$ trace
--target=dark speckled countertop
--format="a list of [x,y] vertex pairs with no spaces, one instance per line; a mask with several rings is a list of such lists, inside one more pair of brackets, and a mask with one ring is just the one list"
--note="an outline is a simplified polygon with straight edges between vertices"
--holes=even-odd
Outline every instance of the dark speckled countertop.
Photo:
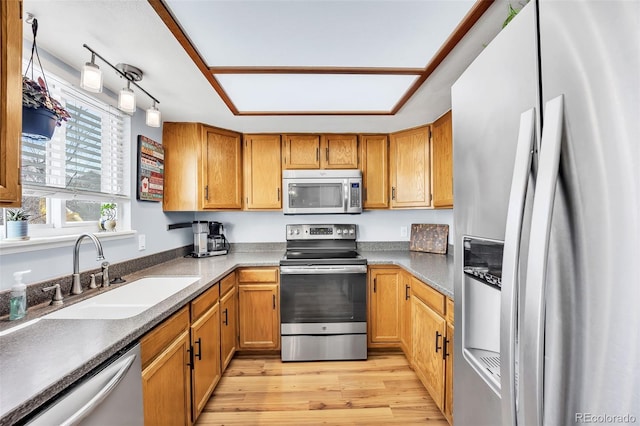
[[[200,259],[180,258],[125,276],[127,283],[146,276],[200,276],[198,281],[137,316],[119,320],[94,320],[44,319],[0,338],[0,425],[12,425],[66,389],[92,370],[138,341],[147,332],[237,267],[254,266],[278,266],[283,251],[233,252],[226,256]],[[449,297],[453,297],[453,257],[449,256],[405,251],[360,251],[370,264],[397,264]],[[50,307],[30,312],[29,319],[49,313]]]

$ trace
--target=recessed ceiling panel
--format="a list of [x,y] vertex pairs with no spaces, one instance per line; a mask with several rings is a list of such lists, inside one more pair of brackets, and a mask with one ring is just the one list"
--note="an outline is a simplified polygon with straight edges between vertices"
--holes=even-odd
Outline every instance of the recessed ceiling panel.
[[366,111],[389,112],[418,77],[408,75],[296,74],[221,74],[215,76],[240,112],[290,112],[294,111],[341,112],[361,112]]
[[209,67],[281,67],[285,66],[304,67],[353,67],[424,68],[475,2],[465,0],[234,0],[165,0],[175,18]]

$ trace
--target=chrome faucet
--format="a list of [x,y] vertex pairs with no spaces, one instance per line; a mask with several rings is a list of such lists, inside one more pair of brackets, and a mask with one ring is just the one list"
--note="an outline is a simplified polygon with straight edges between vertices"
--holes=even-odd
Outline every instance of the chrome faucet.
[[75,243],[73,261],[73,268],[72,283],[71,294],[74,295],[81,294],[83,291],[80,280],[79,265],[79,250],[81,242],[84,238],[90,238],[93,242],[96,247],[97,255],[97,260],[104,260],[103,250],[100,242],[94,235],[89,233],[85,233],[80,235],[77,239]]

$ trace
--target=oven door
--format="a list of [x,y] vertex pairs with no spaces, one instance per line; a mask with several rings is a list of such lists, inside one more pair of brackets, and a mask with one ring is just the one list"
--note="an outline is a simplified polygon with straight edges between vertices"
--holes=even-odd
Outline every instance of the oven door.
[[325,334],[344,332],[348,329],[352,332],[366,332],[366,265],[318,265],[316,266],[281,266],[281,283],[280,287],[281,301],[281,320],[283,334],[300,334],[304,333]]

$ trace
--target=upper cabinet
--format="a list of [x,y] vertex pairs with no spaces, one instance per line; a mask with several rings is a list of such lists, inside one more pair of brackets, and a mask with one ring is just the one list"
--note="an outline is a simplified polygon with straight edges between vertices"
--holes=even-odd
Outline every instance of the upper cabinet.
[[328,134],[323,135],[309,134],[300,134],[296,135],[283,135],[283,146],[282,169],[353,169],[358,168],[358,140],[357,135],[350,135]]
[[306,134],[302,135],[283,135],[283,146],[282,169],[318,169],[320,166],[320,136],[312,134]]
[[390,162],[391,208],[426,208],[431,206],[430,167],[430,150],[429,137],[430,125],[390,134]]
[[450,110],[432,124],[432,148],[433,192],[433,206],[436,208],[453,208],[453,166],[452,143],[452,115]]
[[0,207],[20,207],[22,194],[20,182],[20,166],[22,107],[22,77],[21,73],[22,47],[22,1],[0,1],[0,24],[1,28],[0,41],[0,109],[0,151]]
[[321,168],[326,169],[354,169],[358,168],[358,140],[357,135],[342,135],[328,134],[322,136],[321,145]]
[[388,139],[387,135],[360,135],[360,165],[363,176],[363,209],[389,209],[389,175],[388,170],[389,166],[388,153]]
[[165,166],[163,207],[164,211],[192,211],[208,209],[216,210],[241,209],[242,205],[242,155],[241,134],[234,132],[215,128],[198,123],[163,123],[163,144],[165,152]]
[[245,210],[278,210],[282,208],[282,177],[280,164],[282,155],[280,135],[244,135],[244,180]]

